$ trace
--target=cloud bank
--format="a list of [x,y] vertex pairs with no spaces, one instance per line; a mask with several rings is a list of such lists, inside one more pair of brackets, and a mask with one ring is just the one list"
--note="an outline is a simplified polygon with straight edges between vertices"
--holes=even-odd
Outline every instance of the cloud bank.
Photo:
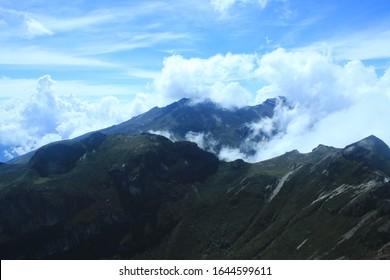
[[76,137],[87,132],[103,128],[126,120],[136,113],[142,113],[138,110],[147,109],[142,107],[144,103],[142,99],[142,95],[137,96],[133,101],[126,103],[121,102],[116,97],[108,96],[102,98],[95,101],[87,101],[79,99],[71,95],[61,96],[57,96],[54,88],[56,83],[47,75],[42,77],[38,80],[35,92],[28,98],[24,99],[14,98],[1,101],[0,106],[0,146],[3,150],[0,159],[4,160],[12,158],[38,148],[43,145],[55,141],[62,140]]
[[[281,48],[261,56],[254,54],[237,54],[217,55],[207,59],[192,58],[186,59],[180,56],[172,56],[164,60],[164,66],[160,74],[154,81],[155,90],[166,100],[173,100],[183,97],[189,97],[202,100],[208,98],[227,108],[231,108],[260,103],[268,98],[286,96],[291,106],[277,106],[273,119],[264,119],[257,123],[248,124],[253,134],[244,141],[239,149],[232,147],[224,147],[218,155],[225,160],[240,158],[253,162],[266,159],[294,149],[307,153],[319,144],[341,147],[373,134],[390,144],[390,132],[387,128],[390,117],[390,67],[382,74],[378,74],[373,66],[368,66],[357,60],[339,63],[333,59],[331,55],[313,50],[307,51],[287,51]],[[207,146],[204,137],[191,137],[201,146]],[[248,155],[242,152],[250,147],[258,152],[254,155]],[[249,82],[258,86],[254,93],[246,86]],[[260,134],[270,136],[260,141],[256,135]],[[270,134],[276,131],[276,136]]]
[[[9,99],[0,103],[0,145],[5,156],[11,157],[27,152],[51,141],[71,138],[87,132],[115,124],[141,113],[154,106],[164,106],[183,97],[188,97],[200,101],[208,98],[229,109],[263,102],[267,97],[286,96],[290,106],[278,105],[274,117],[247,124],[252,134],[238,147],[223,147],[219,154],[220,158],[227,160],[242,158],[251,162],[263,160],[296,149],[302,152],[308,152],[320,144],[341,147],[373,134],[390,144],[390,132],[388,125],[390,114],[390,68],[379,74],[374,67],[356,60],[340,63],[336,61],[329,54],[313,51],[287,51],[283,49],[278,49],[261,56],[254,54],[236,54],[216,55],[209,58],[187,58],[177,55],[168,57],[164,60],[162,68],[148,88],[149,92],[135,95],[134,100],[127,102],[120,102],[116,97],[108,96],[95,101],[80,100],[71,95],[59,96],[54,92],[55,82],[48,76],[40,77],[34,94],[28,99]],[[187,139],[197,142],[200,146],[212,151],[216,144],[213,135],[188,133]],[[244,153],[249,148],[257,152],[250,155]],[[169,132],[160,132],[160,134],[170,136]]]
[[289,52],[279,49],[262,57],[257,73],[268,81],[269,85],[262,88],[257,92],[258,101],[265,96],[283,95],[294,104],[293,109],[278,108],[274,117],[270,122],[279,129],[279,133],[269,141],[261,143],[256,143],[258,152],[250,161],[255,161],[277,155],[289,150],[296,149],[306,153],[320,143],[340,147],[344,146],[372,134],[382,138],[385,142],[390,143],[390,134],[387,125],[387,120],[390,120],[390,112],[387,108],[390,104],[390,68],[380,77],[373,67],[364,65],[361,61],[350,61],[342,65],[336,64],[331,57],[314,52]]
[[186,97],[198,100],[210,99],[221,104],[225,107],[239,107],[247,105],[253,101],[253,94],[240,83],[251,80],[255,77],[258,66],[258,57],[253,54],[233,54],[229,53],[225,55],[216,55],[207,59],[195,58],[187,59],[179,55],[170,56],[164,60],[161,72],[156,78],[153,83],[154,89],[157,95],[163,98],[163,102],[171,102],[181,98]]

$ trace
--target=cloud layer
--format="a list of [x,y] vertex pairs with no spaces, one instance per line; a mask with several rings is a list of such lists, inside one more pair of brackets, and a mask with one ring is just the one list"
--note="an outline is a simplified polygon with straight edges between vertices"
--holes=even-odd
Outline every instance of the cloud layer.
[[[290,150],[297,149],[303,152],[308,152],[319,144],[323,144],[341,147],[372,134],[382,138],[385,142],[390,143],[390,132],[387,128],[387,122],[390,118],[390,69],[379,75],[373,66],[366,66],[361,61],[355,60],[340,64],[335,61],[330,54],[313,51],[287,51],[283,49],[278,49],[261,57],[256,55],[244,54],[217,55],[207,59],[190,58],[186,59],[180,56],[173,56],[166,59],[160,75],[154,80],[155,89],[164,100],[174,100],[184,96],[199,99],[209,98],[227,108],[231,108],[263,102],[267,97],[286,96],[291,106],[278,106],[275,115],[272,119],[265,119],[258,123],[248,124],[254,134],[244,141],[240,149],[225,146],[220,153],[220,157],[227,160],[242,158],[253,162],[279,155]],[[277,134],[263,141],[256,140],[255,134],[270,135],[270,131],[277,131]],[[258,152],[254,155],[248,156],[243,153],[249,146]],[[202,146],[206,146],[204,137],[191,137]],[[253,95],[253,84],[258,85],[258,90]],[[246,85],[252,84],[251,89]]]
[[350,61],[342,65],[336,64],[331,57],[314,52],[289,52],[279,49],[264,56],[261,60],[258,74],[269,82],[269,85],[260,89],[257,94],[258,99],[268,96],[285,95],[295,106],[290,110],[279,108],[272,122],[275,126],[281,127],[279,134],[270,141],[265,143],[257,143],[259,153],[251,160],[255,161],[277,155],[288,150],[297,149],[306,153],[320,143],[341,147],[372,134],[378,136],[390,144],[390,134],[387,128],[387,120],[390,120],[390,112],[387,108],[390,104],[390,69],[386,70],[382,76],[378,76],[373,67],[364,65],[361,61]]
[[8,159],[25,153],[38,148],[43,145],[54,141],[72,138],[88,132],[106,127],[120,122],[130,118],[132,114],[141,113],[140,110],[148,109],[143,107],[142,94],[129,103],[120,102],[118,98],[111,96],[107,96],[95,101],[87,101],[76,98],[72,95],[60,96],[56,95],[54,88],[55,82],[47,75],[40,78],[37,83],[36,89],[32,95],[27,99],[15,98],[9,99],[0,103],[0,146],[3,150],[0,159]]
[[[57,95],[54,89],[55,83],[49,76],[40,77],[34,94],[27,100],[9,99],[0,103],[0,145],[4,149],[2,157],[19,155],[52,141],[70,138],[123,121],[154,106],[164,106],[183,97],[188,97],[198,100],[210,99],[229,109],[259,103],[270,97],[285,96],[290,101],[289,106],[278,105],[273,118],[254,123],[247,124],[253,134],[241,144],[241,150],[233,147],[224,147],[218,156],[229,161],[239,157],[252,162],[276,156],[293,149],[308,152],[319,144],[341,147],[373,134],[390,144],[390,132],[388,125],[390,114],[390,68],[378,75],[374,67],[368,66],[357,60],[341,63],[335,62],[330,55],[313,51],[287,51],[283,49],[278,49],[262,56],[255,54],[236,54],[216,55],[209,58],[186,58],[176,55],[168,57],[164,60],[163,67],[149,86],[149,92],[135,95],[132,101],[122,102],[115,97],[109,96],[93,101],[85,101],[70,95]],[[187,138],[196,142],[201,146],[212,150],[216,145],[213,135],[188,133]],[[247,155],[243,153],[249,147],[257,151],[255,155]],[[258,134],[267,136],[259,141]]]
[[258,65],[258,56],[251,54],[233,54],[229,53],[225,55],[216,55],[207,59],[193,58],[187,59],[177,55],[171,56],[165,59],[163,65],[160,75],[157,76],[153,84],[156,93],[166,101],[174,101],[180,98],[185,97],[201,100],[208,98],[222,104],[226,107],[245,106],[253,101],[253,95],[241,83],[252,80],[255,76]]

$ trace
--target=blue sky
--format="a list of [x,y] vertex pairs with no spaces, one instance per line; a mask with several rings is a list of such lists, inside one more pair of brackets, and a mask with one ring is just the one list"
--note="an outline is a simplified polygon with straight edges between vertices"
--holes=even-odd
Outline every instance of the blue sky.
[[[390,50],[387,46],[390,41],[390,3],[386,1],[321,1],[267,0],[164,1],[65,1],[44,1],[34,0],[24,1],[0,0],[1,76],[16,79],[20,78],[36,79],[45,74],[49,74],[56,80],[81,80],[89,84],[119,85],[128,86],[130,94],[140,90],[137,86],[143,86],[161,70],[164,57],[176,54],[189,58],[194,57],[207,58],[216,54],[237,53],[266,53],[278,47],[289,49],[321,47],[331,49],[338,60],[349,59],[387,59],[390,55]],[[380,67],[387,67],[388,60],[371,62]]]
[[[373,92],[387,88],[386,75],[390,60],[390,2],[383,0],[361,1],[343,0],[333,1],[273,0],[227,0],[139,1],[27,0],[0,0],[0,105],[4,114],[13,117],[3,118],[0,124],[0,147],[10,156],[28,151],[52,140],[64,139],[125,120],[156,105],[163,105],[185,96],[210,98],[228,107],[254,104],[274,94],[287,95],[304,107],[304,100],[311,100],[314,84],[318,89],[319,79],[298,69],[314,65],[313,73],[327,77],[338,74],[339,79],[329,91],[354,89],[349,74],[359,72],[364,78],[371,77],[360,89],[364,93],[367,87]],[[49,108],[57,109],[48,113],[57,115],[48,127],[46,113],[35,124],[34,130],[28,120],[34,106],[41,112]],[[276,74],[287,79],[297,75],[291,83],[303,79],[295,88],[282,85]],[[294,73],[284,73],[280,65],[285,65],[283,59],[298,63],[290,70]],[[306,97],[296,91],[305,83],[309,84]],[[19,137],[11,136],[14,129],[25,131]],[[347,106],[357,105],[356,98],[349,96],[352,101]],[[340,98],[343,93],[337,92],[328,96]],[[51,98],[54,104],[44,103]],[[335,112],[326,107],[325,112]],[[345,106],[338,111],[352,108]],[[314,100],[325,100],[317,96]],[[100,118],[97,109],[102,111]],[[77,121],[69,122],[70,117]]]

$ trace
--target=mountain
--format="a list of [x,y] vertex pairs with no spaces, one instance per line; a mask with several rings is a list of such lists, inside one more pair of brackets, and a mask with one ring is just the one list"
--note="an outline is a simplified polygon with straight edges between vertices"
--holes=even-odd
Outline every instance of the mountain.
[[[135,135],[148,132],[165,136],[174,140],[189,140],[195,142],[204,149],[213,152],[217,154],[223,146],[228,146],[234,148],[241,148],[242,152],[250,154],[256,152],[249,146],[241,147],[241,144],[248,136],[253,134],[251,124],[265,118],[273,116],[275,108],[278,104],[288,106],[286,98],[282,97],[267,99],[264,103],[254,106],[249,106],[240,108],[226,109],[209,100],[199,102],[186,98],[184,98],[165,107],[155,107],[148,111],[125,122],[94,132],[100,132],[104,134],[118,134]],[[9,163],[18,164],[22,164],[27,163],[35,151],[11,160]],[[72,140],[79,141],[94,133],[93,131]],[[254,136],[253,140],[267,137],[260,134]]]
[[390,148],[374,135],[340,149],[320,145],[307,155],[293,151],[269,160],[252,164],[239,160],[232,162],[222,162],[213,154],[200,149],[196,144],[186,141],[173,142],[164,137],[145,133],[134,135],[105,134],[98,132],[85,137],[79,141],[69,141],[53,143],[39,149],[26,164],[6,164],[0,166],[0,259],[252,259],[390,259]]
[[184,98],[163,108],[155,107],[147,112],[120,124],[100,131],[109,134],[114,134],[121,133],[133,135],[152,130],[168,131],[179,140],[184,140],[187,133],[191,131],[196,133],[200,132],[211,133],[221,141],[227,141],[226,144],[234,144],[246,137],[248,132],[245,128],[246,123],[253,122],[265,117],[272,117],[274,109],[278,102],[285,102],[285,98],[279,98],[269,99],[259,105],[233,109],[226,109],[209,100],[196,103],[192,99]]
[[[162,135],[174,140],[187,140],[194,141],[204,149],[218,154],[222,146],[228,146],[234,148],[239,148],[242,142],[253,132],[250,124],[273,116],[275,108],[278,104],[287,105],[287,100],[283,97],[268,99],[263,103],[255,106],[249,106],[240,108],[226,109],[208,99],[199,103],[186,97],[163,108],[155,107],[147,112],[122,123],[99,131],[105,134],[121,134],[136,135],[145,132],[149,132]],[[253,150],[242,148],[248,153],[254,152]],[[255,135],[259,138],[265,137],[265,135]]]

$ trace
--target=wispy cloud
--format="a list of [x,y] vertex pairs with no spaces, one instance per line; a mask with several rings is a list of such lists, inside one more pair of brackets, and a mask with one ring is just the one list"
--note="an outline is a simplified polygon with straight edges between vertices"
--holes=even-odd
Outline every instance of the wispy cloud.
[[271,0],[210,0],[212,7],[222,15],[226,15],[227,11],[234,5],[240,3],[245,5],[250,4],[258,5],[261,9],[264,9]]
[[54,33],[48,29],[40,22],[39,21],[32,18],[30,18],[25,21],[25,22],[27,29],[28,32],[27,35],[29,38],[33,38],[38,36],[49,35],[53,35]]
[[88,10],[83,10],[78,7],[74,7],[73,9],[69,9],[72,13],[69,12],[64,15],[54,10],[45,10],[45,13],[40,13],[28,11],[12,9],[8,9],[0,7],[0,14],[5,18],[4,22],[10,22],[9,27],[17,28],[19,23],[27,22],[41,29],[50,30],[54,32],[63,32],[79,30],[109,23],[125,23],[157,11],[159,9],[163,9],[163,4],[156,2],[150,2],[148,3],[136,4],[119,7]]
[[25,65],[68,66],[102,67],[116,67],[117,65],[97,59],[73,55],[54,51],[45,49],[35,46],[29,46],[27,47],[16,47],[12,48],[0,47],[0,65]]
[[390,29],[379,30],[375,29],[370,29],[368,30],[362,30],[358,32],[351,33],[347,35],[330,38],[324,38],[324,40],[319,42],[315,42],[302,47],[296,47],[295,50],[302,51],[320,51],[320,52],[332,54],[333,58],[337,60],[361,60],[384,59],[389,59],[390,57],[390,34]]
[[34,88],[36,84],[36,80],[34,79],[13,79],[4,76],[0,78],[0,98],[5,99],[16,97],[26,98],[27,97],[31,94],[32,89]]
[[149,48],[165,42],[170,42],[188,40],[193,40],[190,34],[182,33],[160,32],[156,32],[152,33],[147,31],[146,33],[123,34],[118,38],[113,38],[109,36],[104,36],[97,40],[96,44],[92,45],[84,45],[74,50],[78,53],[82,55],[99,55],[132,50],[144,48]]
[[145,69],[137,68],[130,68],[128,71],[128,75],[131,77],[135,78],[148,79],[156,79],[160,72],[158,71],[149,70]]
[[340,59],[357,60],[377,59],[390,58],[390,29],[385,30],[368,30],[352,34],[343,37],[335,40],[331,40],[329,43],[332,48],[334,52],[335,57]]

